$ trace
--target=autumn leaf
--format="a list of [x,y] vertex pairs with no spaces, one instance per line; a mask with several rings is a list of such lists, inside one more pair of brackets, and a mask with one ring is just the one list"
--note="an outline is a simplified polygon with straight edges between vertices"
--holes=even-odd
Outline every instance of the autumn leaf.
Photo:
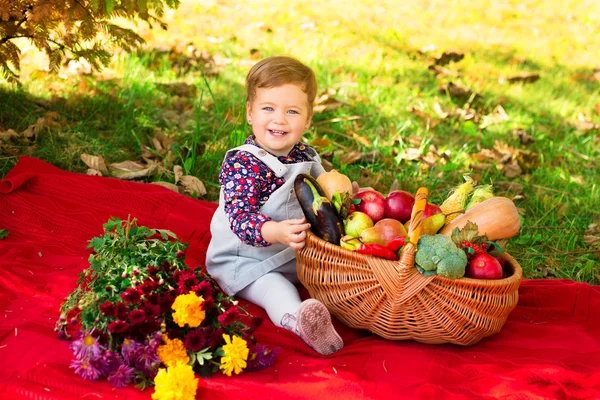
[[179,182],[184,189],[184,192],[194,196],[202,197],[206,195],[207,192],[205,186],[202,181],[201,181],[196,177],[188,175],[183,175],[179,180]]
[[434,58],[435,65],[441,66],[446,65],[452,62],[458,62],[462,60],[465,56],[465,54],[463,53],[452,51],[446,51],[442,53],[442,54],[435,57]]
[[143,165],[137,162],[128,160],[123,162],[109,164],[108,168],[111,172],[114,177],[121,179],[128,180],[147,177],[152,176],[157,169],[157,164]]
[[179,187],[175,184],[169,182],[161,181],[155,181],[150,183],[153,184],[164,187],[173,191],[179,193]]
[[519,73],[519,74],[509,77],[501,77],[498,82],[502,84],[507,83],[533,83],[540,79],[540,77],[539,73]]
[[596,217],[593,223],[590,224],[584,234],[583,239],[588,246],[593,249],[600,249],[600,217]]
[[90,173],[89,174],[90,170],[99,172],[99,176],[108,176],[108,170],[106,166],[105,162],[102,156],[96,156],[90,155],[86,153],[81,153],[80,158],[90,169],[88,171],[88,175],[98,175],[95,173]]

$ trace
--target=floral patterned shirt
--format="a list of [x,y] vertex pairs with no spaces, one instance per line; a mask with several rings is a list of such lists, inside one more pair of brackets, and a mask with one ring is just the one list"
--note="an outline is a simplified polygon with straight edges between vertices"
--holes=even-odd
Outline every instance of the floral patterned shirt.
[[[259,209],[266,203],[272,193],[285,183],[285,179],[277,177],[265,164],[253,155],[245,151],[238,151],[235,155],[225,160],[220,168],[219,179],[224,195],[224,210],[229,221],[231,230],[245,243],[257,247],[265,247],[272,244],[262,239],[261,230],[264,223],[271,220],[269,216],[262,214]],[[292,149],[287,156],[277,156],[278,161],[287,164],[311,161],[306,152],[308,146],[299,141]],[[245,144],[250,144],[262,148],[251,135],[246,139]]]

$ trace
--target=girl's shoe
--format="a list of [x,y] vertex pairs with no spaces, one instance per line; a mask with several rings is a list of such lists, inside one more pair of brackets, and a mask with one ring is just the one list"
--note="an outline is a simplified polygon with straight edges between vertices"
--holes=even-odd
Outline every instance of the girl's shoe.
[[297,316],[297,324],[296,328],[300,337],[311,347],[320,354],[327,355],[331,354],[343,348],[343,341],[335,329],[332,323],[330,314],[325,305],[315,299],[308,299],[301,303]]

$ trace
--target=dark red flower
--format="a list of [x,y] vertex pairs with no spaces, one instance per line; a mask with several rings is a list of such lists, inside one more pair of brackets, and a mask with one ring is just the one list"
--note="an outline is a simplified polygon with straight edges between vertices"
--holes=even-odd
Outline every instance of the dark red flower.
[[154,291],[158,286],[157,282],[153,280],[149,279],[147,279],[138,287],[144,294],[148,295]]
[[174,301],[176,296],[176,294],[174,290],[170,290],[160,295],[159,300],[159,304],[161,312],[169,312]]
[[120,295],[123,300],[130,303],[137,303],[139,302],[141,298],[141,294],[142,294],[140,290],[136,288],[128,288],[127,290]]
[[131,323],[136,324],[143,322],[146,318],[146,316],[144,311],[140,309],[132,310],[129,314],[129,319]]
[[203,281],[193,287],[192,289],[197,295],[202,297],[206,300],[208,297],[212,297],[213,295],[213,289],[209,281]]
[[129,324],[124,321],[119,320],[109,323],[107,329],[108,327],[109,332],[114,333],[121,333],[125,332],[128,328]]
[[203,296],[204,301],[202,305],[204,310],[209,311],[214,305],[214,301],[213,297],[209,297],[205,298]]
[[115,306],[112,302],[108,301],[103,302],[99,307],[101,313],[107,317],[114,317],[115,315]]
[[223,337],[222,336],[224,332],[222,328],[219,328],[212,331],[208,339],[208,347],[214,348],[219,346],[223,341]]
[[196,329],[189,332],[185,337],[184,343],[187,350],[194,352],[198,352],[206,347],[207,341],[205,333],[202,329]]
[[171,264],[166,260],[163,260],[160,266],[163,271],[168,272],[169,272],[171,268]]
[[198,281],[196,276],[194,272],[189,270],[185,270],[183,271],[177,271],[180,272],[177,277],[178,283],[178,294],[186,294],[190,292],[194,286],[198,285]]
[[263,322],[263,318],[261,317],[252,317],[249,327],[248,332],[248,334],[252,334],[262,323]]
[[162,270],[157,267],[152,265],[150,266],[148,266],[147,269],[148,274],[153,277],[156,277],[158,273],[159,272]]
[[237,306],[232,306],[220,315],[219,314],[218,320],[221,325],[226,327],[237,320],[239,316],[239,312]]
[[185,257],[186,252],[184,251],[186,250],[183,250],[176,253],[176,258],[179,259]]
[[115,314],[117,318],[122,319],[126,319],[128,315],[128,309],[126,304],[122,302],[120,302],[115,304]]
[[150,317],[154,317],[159,316],[161,311],[159,305],[155,304],[148,303],[144,303],[143,307],[142,308],[146,316]]
[[159,296],[155,293],[151,293],[146,296],[146,302],[155,305],[159,305]]

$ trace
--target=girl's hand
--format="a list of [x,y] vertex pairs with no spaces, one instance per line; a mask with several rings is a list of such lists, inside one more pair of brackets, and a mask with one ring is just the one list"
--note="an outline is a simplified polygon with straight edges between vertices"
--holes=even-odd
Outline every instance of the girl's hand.
[[281,243],[295,250],[299,250],[304,247],[306,238],[306,230],[310,229],[310,224],[306,222],[304,217],[300,219],[293,219],[281,221],[280,222],[270,221],[266,222],[262,227],[261,233],[264,239],[265,240],[271,243]]

